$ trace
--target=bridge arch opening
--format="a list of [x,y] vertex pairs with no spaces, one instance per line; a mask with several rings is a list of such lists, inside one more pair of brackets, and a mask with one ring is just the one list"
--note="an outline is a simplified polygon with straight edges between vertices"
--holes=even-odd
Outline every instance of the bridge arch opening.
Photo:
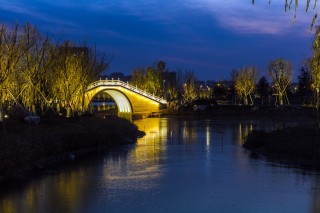
[[[121,92],[116,90],[110,89],[104,89],[106,90],[102,90],[95,94],[93,98],[94,99],[97,95],[105,93],[108,94],[115,103],[117,107],[118,111],[118,115],[128,114],[132,114],[133,113],[133,109],[131,103],[127,97]],[[91,101],[92,103],[92,100]]]

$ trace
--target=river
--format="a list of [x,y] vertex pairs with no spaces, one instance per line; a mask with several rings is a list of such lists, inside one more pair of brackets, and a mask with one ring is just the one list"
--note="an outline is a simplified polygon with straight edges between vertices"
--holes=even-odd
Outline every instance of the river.
[[83,157],[49,169],[46,173],[8,186],[1,186],[0,195],[0,213],[57,212],[88,212],[133,213],[137,212],[190,213],[214,212],[259,213],[267,212],[310,213],[320,212],[320,177],[318,172],[304,170],[261,159],[251,157],[249,152],[241,148],[245,137],[252,129],[263,129],[270,130],[298,124],[298,122],[288,121],[284,122],[268,120],[208,119],[151,118],[135,121],[136,125],[147,133],[145,137],[138,139],[137,144],[125,146],[102,153]]

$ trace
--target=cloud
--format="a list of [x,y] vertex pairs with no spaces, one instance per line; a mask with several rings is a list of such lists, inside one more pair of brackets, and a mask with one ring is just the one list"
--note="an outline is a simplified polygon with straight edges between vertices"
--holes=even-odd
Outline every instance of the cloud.
[[307,32],[311,23],[313,16],[313,12],[305,13],[305,5],[299,5],[297,12],[297,17],[294,27],[292,24],[294,17],[294,9],[288,12],[284,11],[284,7],[285,1],[273,1],[269,6],[268,1],[258,2],[254,5],[251,5],[251,1],[245,2],[237,0],[217,0],[213,1],[209,0],[188,0],[183,4],[187,7],[207,13],[224,27],[234,32],[242,34],[266,34],[277,35],[291,33],[293,27],[298,28],[305,33]]

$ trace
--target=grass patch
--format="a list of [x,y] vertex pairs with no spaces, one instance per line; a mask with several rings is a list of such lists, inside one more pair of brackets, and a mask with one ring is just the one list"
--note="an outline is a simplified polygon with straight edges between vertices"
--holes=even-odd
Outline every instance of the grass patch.
[[282,130],[277,130],[272,132],[254,131],[249,134],[244,145],[245,148],[248,149],[257,154],[266,156],[268,158],[276,160],[283,161],[303,166],[316,168],[320,170],[320,130],[314,126],[308,125],[310,126],[301,126],[286,128]]

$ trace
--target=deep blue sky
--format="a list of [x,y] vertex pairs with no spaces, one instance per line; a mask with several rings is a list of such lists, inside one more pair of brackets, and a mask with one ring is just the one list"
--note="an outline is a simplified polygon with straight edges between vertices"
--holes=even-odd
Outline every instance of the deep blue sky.
[[271,5],[268,4],[269,0],[256,1],[255,6],[251,5],[251,0],[89,0],[0,0],[0,17],[1,23],[12,25],[18,23],[23,24],[27,22],[35,24],[40,31],[52,33],[58,36],[63,34],[65,39],[70,39],[76,42],[88,41],[92,44],[96,44],[100,51],[114,52],[114,58],[108,72],[122,72],[129,75],[135,67],[152,65],[155,61],[164,60],[170,70],[183,69],[193,69],[199,80],[228,80],[232,69],[248,65],[255,65],[259,67],[261,75],[266,75],[266,65],[272,60],[278,57],[282,57],[291,61],[295,69],[295,76],[297,76],[300,62],[311,55],[310,49],[313,35],[309,30],[313,15],[312,11],[306,14],[304,0],[299,7],[296,23],[292,26],[293,10],[289,12],[284,11],[284,0],[272,1]]

